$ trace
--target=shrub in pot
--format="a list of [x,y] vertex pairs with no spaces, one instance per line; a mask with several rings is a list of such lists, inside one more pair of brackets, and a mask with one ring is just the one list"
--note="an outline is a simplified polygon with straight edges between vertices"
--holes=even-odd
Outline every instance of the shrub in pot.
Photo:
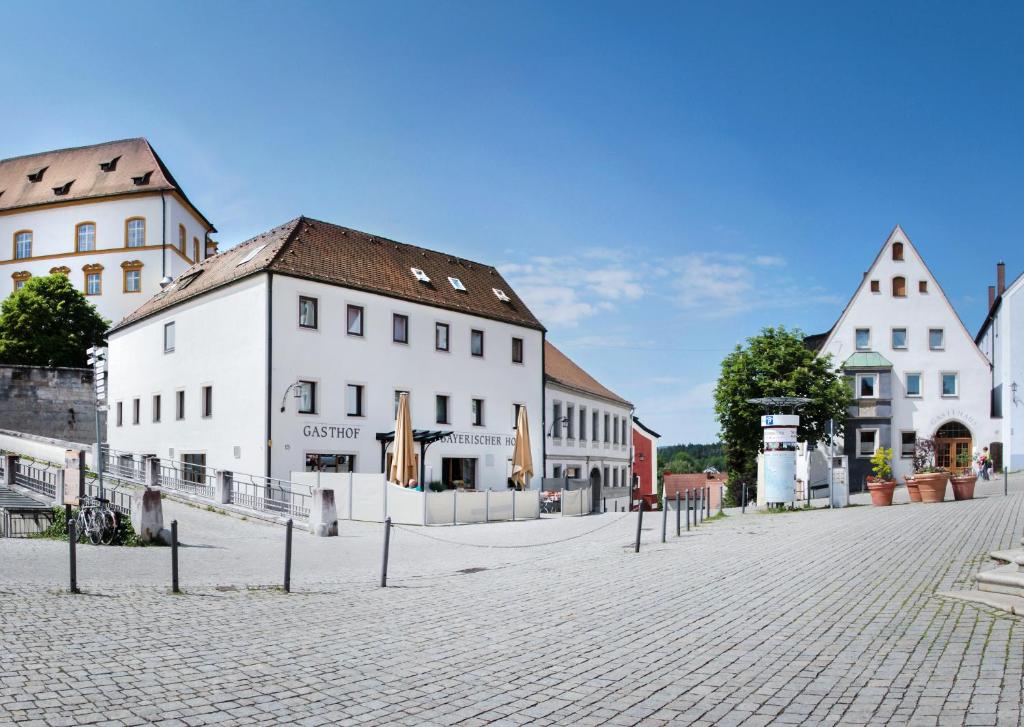
[[935,447],[934,440],[927,438],[922,438],[917,440],[915,447],[913,480],[919,490],[921,501],[925,503],[943,502],[945,495],[946,485],[950,474],[944,469],[935,465]]
[[973,499],[977,476],[972,470],[970,464],[970,456],[966,451],[960,453],[957,458],[957,473],[950,477],[953,491],[954,500],[964,500]]
[[868,478],[868,488],[874,506],[890,506],[892,502],[894,489],[897,483],[892,478],[892,469],[891,465],[892,455],[892,448],[879,447],[871,458],[873,477]]

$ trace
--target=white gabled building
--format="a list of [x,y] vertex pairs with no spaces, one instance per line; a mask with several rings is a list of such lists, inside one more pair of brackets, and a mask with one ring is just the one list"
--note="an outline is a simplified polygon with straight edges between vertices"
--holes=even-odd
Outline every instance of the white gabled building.
[[1014,335],[1014,325],[1019,327],[1024,319],[1024,275],[1018,276],[1010,285],[1006,285],[1005,264],[1000,261],[997,265],[996,285],[988,288],[988,313],[980,328],[975,340],[992,365],[991,402],[992,416],[1002,423],[1003,437],[1001,445],[990,447],[996,469],[1005,466],[1017,470],[1024,468],[1024,366],[1024,335]]
[[146,139],[137,138],[0,160],[0,297],[5,297],[31,277],[59,273],[66,274],[106,318],[114,324],[159,291],[161,279],[174,277],[217,250],[209,235],[216,230],[188,198]]
[[605,387],[549,342],[545,342],[544,373],[547,429],[544,433],[546,440],[545,477],[589,480],[593,495],[593,505],[597,510],[603,498],[616,499],[628,497],[632,478],[632,404]]
[[990,366],[915,247],[898,225],[888,238],[838,320],[828,333],[808,338],[808,343],[824,354],[831,354],[853,385],[855,399],[847,417],[845,438],[837,452],[848,455],[850,491],[863,490],[871,470],[870,457],[879,446],[892,447],[894,475],[899,479],[912,472],[912,457],[917,437],[936,438],[939,465],[956,466],[958,452],[972,456],[974,451],[1001,441],[1000,421],[991,417],[990,396],[992,381]]
[[174,283],[112,329],[109,338],[109,389],[108,442],[113,449],[233,471],[284,478],[307,468],[315,455],[331,471],[382,472],[387,460],[378,436],[393,432],[397,394],[408,391],[414,431],[443,433],[445,437],[427,447],[422,469],[426,482],[462,483],[481,490],[507,488],[518,406],[527,405],[537,484],[543,473],[543,371],[544,329],[495,268],[400,242],[301,217],[190,268]]

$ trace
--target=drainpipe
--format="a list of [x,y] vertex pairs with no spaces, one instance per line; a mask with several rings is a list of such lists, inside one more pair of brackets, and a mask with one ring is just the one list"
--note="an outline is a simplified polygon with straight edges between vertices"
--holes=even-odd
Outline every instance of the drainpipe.
[[161,229],[162,233],[161,242],[162,265],[161,272],[161,282],[167,277],[166,266],[166,203],[165,192],[161,191],[162,217],[162,222]]
[[546,380],[545,349],[546,333],[542,330],[541,363],[541,411],[542,425],[541,430],[542,452],[542,465],[541,482],[546,476],[546,467],[547,463],[546,446],[547,431],[546,422]]
[[267,337],[266,366],[266,420],[265,424],[266,432],[265,446],[266,450],[266,477],[271,477],[272,431],[272,352],[273,348],[272,315],[273,273],[267,272],[267,304],[266,315]]

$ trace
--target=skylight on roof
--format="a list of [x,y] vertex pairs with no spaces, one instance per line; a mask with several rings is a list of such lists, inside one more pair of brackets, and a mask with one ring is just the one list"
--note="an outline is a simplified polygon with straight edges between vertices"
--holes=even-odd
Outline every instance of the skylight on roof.
[[504,302],[510,302],[510,299],[506,293],[502,289],[496,288],[492,288],[492,290],[499,301]]
[[427,283],[431,282],[429,276],[421,269],[415,267],[410,269],[416,279],[421,282]]
[[252,248],[235,266],[240,266],[250,262],[266,247],[266,244]]
[[467,292],[467,289],[459,278],[449,276],[448,280],[451,285],[455,290],[463,292]]

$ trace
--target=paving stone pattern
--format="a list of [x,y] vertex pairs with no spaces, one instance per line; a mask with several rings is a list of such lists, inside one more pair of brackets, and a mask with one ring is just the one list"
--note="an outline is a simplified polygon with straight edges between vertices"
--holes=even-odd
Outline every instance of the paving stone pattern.
[[168,549],[80,547],[82,595],[67,595],[66,543],[0,539],[0,723],[21,725],[144,724],[664,725],[875,724],[1019,725],[1024,669],[1024,619],[976,605],[938,598],[934,592],[967,586],[990,551],[1018,544],[1024,519],[1024,482],[1004,499],[1000,482],[978,487],[987,496],[970,502],[776,514],[736,514],[660,544],[660,513],[645,513],[642,553],[632,553],[636,514],[430,529],[405,528],[394,531],[389,589],[378,588],[382,525],[342,522],[340,538],[320,539],[296,532],[293,594],[270,589],[282,579],[283,529],[171,503],[167,510],[181,522],[183,596],[170,596]]

